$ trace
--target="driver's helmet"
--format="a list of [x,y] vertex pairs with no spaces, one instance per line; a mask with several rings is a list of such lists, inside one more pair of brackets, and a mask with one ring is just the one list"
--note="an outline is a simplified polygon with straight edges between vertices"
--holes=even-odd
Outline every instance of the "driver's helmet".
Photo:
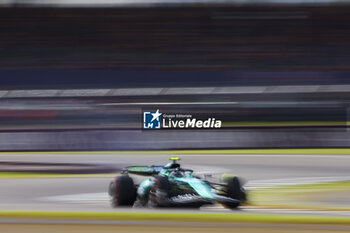
[[172,172],[171,175],[173,177],[180,177],[178,178],[184,177],[184,172],[179,170],[176,170]]

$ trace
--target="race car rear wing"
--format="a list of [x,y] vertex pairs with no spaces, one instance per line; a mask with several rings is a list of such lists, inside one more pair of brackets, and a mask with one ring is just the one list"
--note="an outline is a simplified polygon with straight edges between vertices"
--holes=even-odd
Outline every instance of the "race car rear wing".
[[128,173],[133,174],[147,176],[149,176],[157,174],[162,170],[164,166],[159,166],[153,165],[151,166],[130,166],[125,168],[121,173],[124,174]]

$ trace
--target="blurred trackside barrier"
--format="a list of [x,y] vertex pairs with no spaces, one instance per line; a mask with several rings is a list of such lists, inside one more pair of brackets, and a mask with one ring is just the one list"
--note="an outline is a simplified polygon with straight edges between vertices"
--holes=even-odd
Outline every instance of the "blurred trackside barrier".
[[59,151],[104,150],[108,151],[113,150],[160,150],[183,149],[221,149],[244,148],[339,148],[350,147],[350,134],[346,132],[305,132],[301,135],[300,132],[274,132],[251,130],[242,130],[236,131],[218,130],[214,131],[210,130],[172,130],[167,132],[161,131],[121,130],[94,130],[84,131],[75,130],[71,131],[49,131],[7,132],[0,133],[0,151]]

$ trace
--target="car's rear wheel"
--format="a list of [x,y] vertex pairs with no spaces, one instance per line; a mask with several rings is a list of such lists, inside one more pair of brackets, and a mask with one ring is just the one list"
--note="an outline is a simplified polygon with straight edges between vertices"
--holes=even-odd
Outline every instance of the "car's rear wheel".
[[136,199],[136,188],[133,180],[130,176],[122,175],[124,176],[119,176],[114,179],[110,184],[109,187],[108,192],[111,197],[111,203],[112,207],[123,206],[133,206],[134,203]]

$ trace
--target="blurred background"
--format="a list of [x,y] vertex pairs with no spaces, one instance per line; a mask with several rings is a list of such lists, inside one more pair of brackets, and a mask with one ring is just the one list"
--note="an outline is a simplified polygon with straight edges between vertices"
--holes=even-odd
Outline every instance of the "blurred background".
[[[312,0],[308,1],[252,1],[248,0],[196,1],[179,1],[141,0],[129,1],[107,0],[103,1],[73,0],[5,0],[0,3],[0,128],[0,150],[120,150],[209,148],[268,148],[349,147],[349,136],[347,129],[347,110],[349,102],[350,26],[349,5],[347,1]],[[224,128],[219,130],[176,130],[144,133],[141,129],[141,112],[145,108],[171,112],[191,113],[200,116],[222,119]]]
[[[203,174],[233,173],[242,176],[250,196],[249,203],[233,214],[296,215],[308,215],[349,218],[350,214],[349,150],[350,142],[348,111],[350,103],[350,1],[343,0],[0,0],[0,152],[0,216],[8,216],[2,211],[14,211],[16,216],[21,211],[77,212],[130,214],[130,209],[111,210],[108,203],[107,186],[111,178],[125,166],[138,165],[164,164],[169,156],[179,153],[185,165]],[[178,129],[142,130],[142,111],[158,110],[163,113],[191,114],[199,119],[215,118],[222,121],[222,129]],[[290,225],[301,223],[294,218],[282,221],[291,224],[281,231],[282,225],[270,227],[258,225],[244,226],[244,231],[271,232],[312,231],[335,232],[335,228],[311,225],[304,229]],[[177,228],[152,220],[149,216],[160,211],[142,209],[135,212],[146,214],[149,232],[154,232],[153,225],[159,231],[178,232]],[[210,231],[219,226],[222,231],[230,231],[232,226],[215,223],[209,228],[177,222],[184,232]],[[11,227],[5,228],[6,219],[1,218],[0,225],[9,232],[39,232],[34,227],[31,231],[26,225],[15,225],[21,220],[15,219]],[[73,232],[83,232],[71,226],[88,222],[70,222],[69,218],[58,222],[48,222],[57,226],[50,229],[62,232],[66,226]],[[113,224],[135,232],[145,232],[142,222],[135,226],[122,222],[129,219],[124,216],[124,220]],[[95,217],[96,223],[107,232],[110,222],[97,222],[101,218]],[[224,213],[224,208],[203,209],[207,213]],[[218,149],[289,149],[285,150],[223,150]],[[82,228],[85,232],[97,232],[95,226]],[[348,225],[336,230],[349,231]],[[46,232],[47,225],[41,224],[41,230]],[[317,148],[310,152],[304,148]]]

